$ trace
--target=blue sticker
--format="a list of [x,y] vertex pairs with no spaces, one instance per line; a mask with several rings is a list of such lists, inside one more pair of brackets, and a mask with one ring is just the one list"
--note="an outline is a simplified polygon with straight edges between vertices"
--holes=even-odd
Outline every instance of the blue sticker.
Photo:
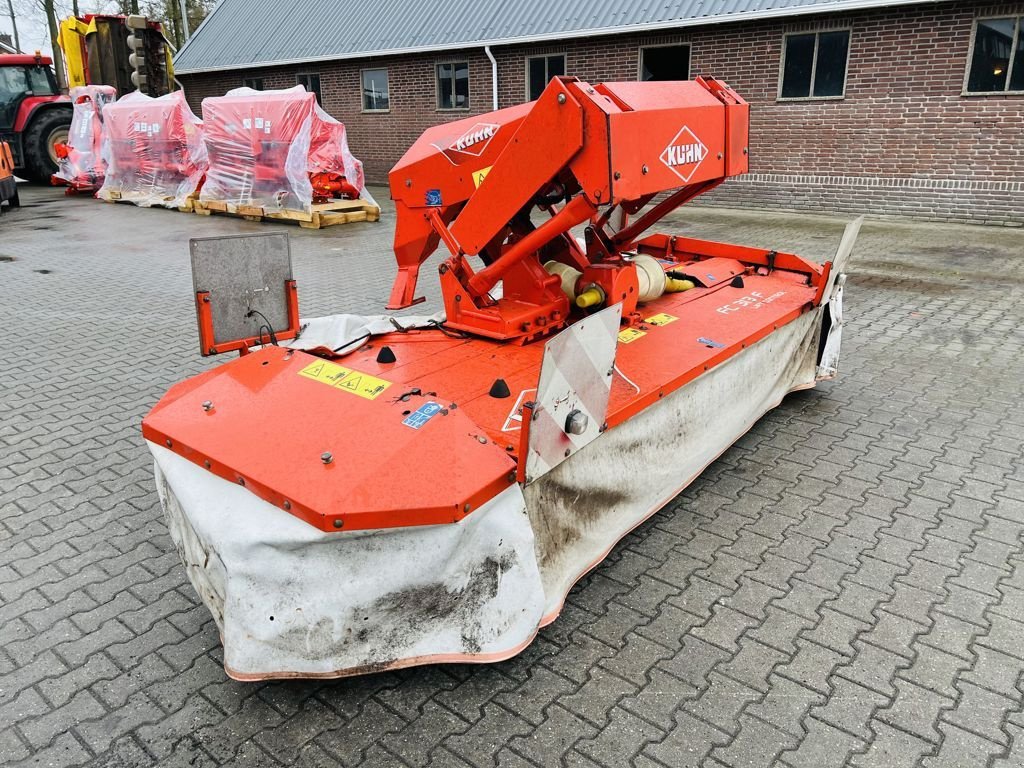
[[713,348],[724,348],[724,344],[716,342],[707,338],[701,337],[696,340],[700,343]]
[[415,411],[407,416],[402,423],[407,426],[418,429],[428,422],[434,416],[442,410],[442,406],[436,402],[428,401],[423,404]]
[[706,273],[706,277],[710,282],[714,282],[716,278],[713,274],[708,273],[707,275]]
[[428,189],[426,192],[426,206],[436,206],[438,207],[443,205],[442,198],[441,189]]

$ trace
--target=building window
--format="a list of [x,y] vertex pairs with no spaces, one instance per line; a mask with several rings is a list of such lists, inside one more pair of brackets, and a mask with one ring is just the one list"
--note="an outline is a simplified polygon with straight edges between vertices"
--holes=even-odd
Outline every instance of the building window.
[[465,62],[457,62],[455,63],[442,63],[436,65],[437,89],[437,103],[438,109],[446,110],[451,109],[469,109],[469,65]]
[[565,54],[529,57],[526,59],[527,71],[527,100],[532,101],[538,98],[552,78],[565,75],[566,67]]
[[389,86],[387,69],[366,69],[361,71],[362,107],[363,111],[389,111]]
[[296,83],[303,86],[307,92],[314,93],[318,104],[322,104],[321,83],[319,74],[298,74],[296,77]]
[[243,78],[242,85],[247,88],[260,91],[264,90],[264,82],[263,78],[255,77],[250,77],[248,78]]
[[666,81],[685,80],[689,79],[690,57],[690,45],[669,45],[640,48],[640,67],[639,80],[644,81]]
[[970,93],[994,93],[1024,91],[1024,17],[1007,17],[1003,18],[978,19],[975,26],[966,91]]
[[782,70],[779,97],[783,99],[798,98],[835,98],[844,96],[850,35],[849,29],[815,33],[786,35],[784,39]]

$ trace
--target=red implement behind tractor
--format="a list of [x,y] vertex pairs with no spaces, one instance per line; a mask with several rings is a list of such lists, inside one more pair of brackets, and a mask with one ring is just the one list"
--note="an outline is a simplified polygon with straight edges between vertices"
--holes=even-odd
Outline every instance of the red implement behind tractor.
[[731,245],[647,230],[676,207],[748,168],[748,106],[719,80],[590,84],[557,77],[535,102],[429,129],[393,168],[389,179],[398,214],[394,247],[399,269],[389,308],[413,306],[419,269],[442,244],[447,253],[439,265],[444,318],[333,316],[299,323],[291,266],[268,270],[273,254],[255,243],[192,241],[202,352],[241,349],[242,357],[172,387],[143,422],[171,531],[193,583],[219,623],[227,672],[238,679],[355,674],[424,663],[497,661],[518,653],[559,613],[570,587],[605,557],[618,540],[669,501],[789,392],[836,375],[841,337],[843,268],[860,222],[849,226],[834,260],[822,265],[771,248]]
[[73,88],[70,95],[74,108],[73,118],[68,143],[57,145],[58,169],[50,181],[55,185],[67,185],[66,193],[94,193],[103,184],[105,172],[105,162],[102,156],[102,145],[104,137],[103,122],[103,107],[117,99],[117,93],[113,87],[88,85]]

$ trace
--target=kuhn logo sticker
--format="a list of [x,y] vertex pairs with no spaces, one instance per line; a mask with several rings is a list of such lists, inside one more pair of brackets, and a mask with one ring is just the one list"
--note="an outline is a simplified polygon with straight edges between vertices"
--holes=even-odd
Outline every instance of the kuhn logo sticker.
[[476,123],[468,130],[453,141],[443,150],[447,157],[454,162],[465,158],[459,156],[469,156],[478,157],[485,152],[490,142],[499,130],[500,125],[489,123]]
[[684,126],[660,155],[661,161],[685,183],[690,180],[708,153],[707,148],[688,127]]

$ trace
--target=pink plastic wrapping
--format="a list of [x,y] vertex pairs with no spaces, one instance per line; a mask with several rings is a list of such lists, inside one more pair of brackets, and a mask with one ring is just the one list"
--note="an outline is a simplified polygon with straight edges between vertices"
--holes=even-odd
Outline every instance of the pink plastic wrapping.
[[208,165],[205,146],[202,139],[202,123],[191,111],[182,91],[174,91],[156,99],[136,91],[103,108],[104,126],[103,158],[107,165],[106,178],[97,196],[107,200],[128,200],[140,206],[182,207],[201,184]]
[[272,212],[286,209],[310,211],[315,196],[310,174],[337,174],[364,195],[363,168],[348,149],[344,126],[319,108],[313,95],[300,86],[283,90],[258,91],[247,88],[234,89],[224,96],[205,98],[202,103],[205,141],[209,158],[207,178],[200,195],[200,200],[261,207]]
[[104,181],[104,164],[101,155],[101,146],[103,138],[103,107],[116,99],[116,90],[109,86],[88,86],[71,88],[70,95],[73,105],[73,113],[68,142],[58,153],[58,171],[53,175],[54,180],[80,191],[91,191],[97,189]]

